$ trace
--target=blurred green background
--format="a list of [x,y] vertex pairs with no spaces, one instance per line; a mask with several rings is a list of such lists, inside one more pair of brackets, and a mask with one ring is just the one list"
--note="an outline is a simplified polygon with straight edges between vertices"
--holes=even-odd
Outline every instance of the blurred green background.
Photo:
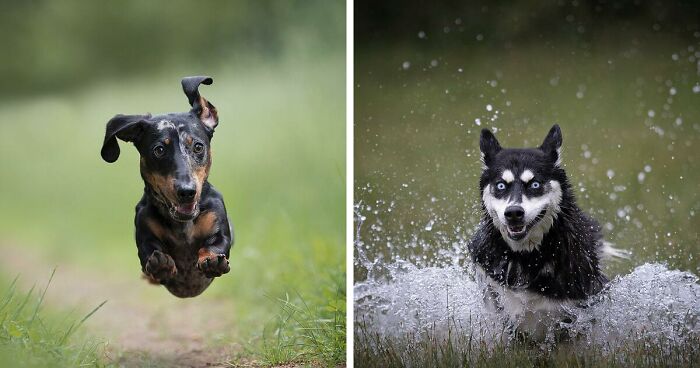
[[[122,155],[115,164],[106,164],[99,156],[106,122],[116,114],[158,113],[189,110],[179,79],[189,75],[211,75],[215,83],[200,90],[219,110],[220,122],[213,140],[213,164],[209,180],[223,195],[236,232],[236,242],[231,254],[231,273],[215,281],[201,299],[231,302],[236,309],[216,318],[229,319],[236,329],[217,331],[218,340],[251,361],[273,364],[302,360],[336,363],[344,360],[345,260],[345,4],[341,1],[139,1],[107,2],[84,1],[54,2],[47,1],[3,2],[0,17],[1,46],[0,78],[3,82],[0,106],[0,192],[4,196],[0,218],[0,242],[7,251],[41,253],[43,260],[21,277],[45,281],[51,270],[41,266],[59,264],[58,279],[63,267],[107,278],[133,280],[134,288],[145,288],[133,238],[134,208],[144,189],[138,170],[138,153],[127,143],[121,142]],[[277,297],[305,306],[307,318],[333,330],[331,358],[309,348],[298,325],[282,320],[286,312]],[[154,298],[174,298],[164,290],[147,294]],[[279,339],[270,347],[264,335],[270,331]],[[8,268],[0,266],[3,280],[13,277]]]
[[608,271],[613,275],[645,262],[658,261],[680,269],[700,273],[700,156],[697,152],[700,142],[700,3],[692,1],[659,2],[645,1],[483,1],[442,3],[358,0],[355,4],[355,201],[359,234],[355,249],[355,279],[364,280],[367,271],[358,258],[366,256],[365,262],[390,263],[399,258],[420,265],[445,264],[466,256],[466,244],[481,215],[478,185],[480,173],[478,139],[481,128],[492,128],[503,147],[531,147],[539,145],[554,122],[560,124],[563,132],[563,161],[581,207],[602,222],[607,239],[633,253],[631,260],[614,264]]

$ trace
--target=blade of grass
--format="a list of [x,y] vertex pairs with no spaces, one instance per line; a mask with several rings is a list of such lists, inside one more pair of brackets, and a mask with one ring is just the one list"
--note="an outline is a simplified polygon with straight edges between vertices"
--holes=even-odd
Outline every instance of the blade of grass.
[[4,296],[3,297],[3,303],[0,307],[0,312],[2,312],[12,300],[15,292],[16,284],[19,278],[19,274],[17,274],[9,286]]
[[105,304],[107,303],[107,300],[105,300],[96,307],[84,317],[76,324],[72,324],[64,334],[59,340],[59,344],[63,345],[74,331],[78,329],[83,323]]
[[14,312],[11,318],[12,320],[16,320],[19,315],[22,311],[28,302],[36,286],[36,284],[34,284],[27,293],[24,299]]
[[37,303],[33,314],[27,325],[27,328],[31,327],[35,319],[44,300],[45,296],[50,284],[53,279],[56,272],[56,268],[54,267],[51,274],[49,279]]

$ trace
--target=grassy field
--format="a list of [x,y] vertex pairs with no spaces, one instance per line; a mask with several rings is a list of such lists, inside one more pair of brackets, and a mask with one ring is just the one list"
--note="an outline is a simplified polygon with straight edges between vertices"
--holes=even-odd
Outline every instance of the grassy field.
[[[215,282],[202,298],[213,303],[230,303],[235,308],[218,317],[236,327],[217,331],[211,343],[229,350],[235,362],[258,365],[275,365],[293,362],[314,362],[325,365],[337,365],[345,360],[345,249],[344,244],[345,122],[344,55],[332,54],[312,57],[299,56],[268,64],[239,64],[202,72],[214,77],[214,84],[200,90],[219,109],[220,123],[213,140],[213,164],[209,181],[223,194],[237,237],[231,253],[231,272]],[[0,169],[3,173],[0,192],[6,194],[0,219],[0,242],[20,252],[26,249],[40,253],[48,263],[69,265],[88,274],[140,284],[140,267],[133,238],[133,210],[144,189],[138,171],[138,153],[128,144],[121,142],[122,154],[117,163],[109,165],[99,157],[106,122],[117,113],[186,111],[189,107],[179,84],[180,77],[202,71],[174,69],[145,78],[109,80],[71,92],[7,101],[0,105]],[[174,298],[163,289],[147,294],[156,301]],[[23,276],[34,279],[46,274],[46,269],[24,271]],[[56,278],[63,276],[59,267]]]
[[0,297],[0,360],[3,366],[41,367],[48,366],[95,366],[100,365],[103,342],[86,337],[79,327],[102,306],[100,305],[82,317],[67,316],[44,311],[44,298],[50,283],[51,277],[42,288],[37,287],[25,292],[18,291],[17,284],[17,278],[10,282],[2,279],[2,285],[6,285]]
[[[697,274],[700,270],[699,166],[697,148],[700,143],[700,119],[697,65],[698,40],[685,41],[631,28],[627,33],[602,31],[581,41],[516,42],[510,47],[460,38],[456,35],[436,36],[422,44],[372,45],[356,52],[355,197],[363,210],[364,222],[359,232],[363,256],[385,265],[398,258],[420,266],[445,265],[470,235],[480,216],[478,181],[480,173],[478,138],[481,128],[492,129],[504,147],[538,146],[553,123],[560,123],[563,133],[563,162],[576,193],[579,205],[604,224],[606,238],[633,253],[630,260],[611,265],[606,271],[611,275],[621,274],[642,263],[656,261]],[[609,357],[591,349],[568,350],[563,345],[545,353],[527,346],[510,346],[490,352],[485,350],[467,351],[463,344],[413,336],[386,341],[359,323],[356,328],[355,359],[367,366],[397,366],[411,362],[418,366],[458,366],[465,365],[537,366],[682,365],[698,360],[694,343],[671,348],[669,354],[655,356],[664,342],[645,342]],[[365,280],[368,270],[356,260],[355,280]]]

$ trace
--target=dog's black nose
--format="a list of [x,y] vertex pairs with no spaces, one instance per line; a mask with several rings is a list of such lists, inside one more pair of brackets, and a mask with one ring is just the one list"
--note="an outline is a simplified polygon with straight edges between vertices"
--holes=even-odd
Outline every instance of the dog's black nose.
[[178,185],[176,189],[177,191],[178,200],[182,202],[188,202],[193,200],[195,196],[196,192],[196,189],[193,183],[191,184],[186,184]]
[[516,223],[518,222],[522,222],[524,218],[525,212],[522,206],[510,206],[505,209],[504,215],[507,221]]

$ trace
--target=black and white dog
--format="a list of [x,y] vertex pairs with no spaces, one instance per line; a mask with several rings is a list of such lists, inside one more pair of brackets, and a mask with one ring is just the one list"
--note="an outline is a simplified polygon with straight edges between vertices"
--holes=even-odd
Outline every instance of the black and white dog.
[[480,146],[484,166],[480,181],[483,211],[483,219],[468,246],[479,275],[484,278],[488,286],[486,294],[487,304],[504,313],[518,332],[539,336],[553,323],[567,319],[564,308],[599,292],[608,280],[601,270],[600,258],[623,255],[602,239],[601,228],[597,221],[585,214],[576,204],[573,192],[561,163],[562,134],[558,125],[554,125],[539,148],[503,149],[491,131],[485,129],[481,131]]

